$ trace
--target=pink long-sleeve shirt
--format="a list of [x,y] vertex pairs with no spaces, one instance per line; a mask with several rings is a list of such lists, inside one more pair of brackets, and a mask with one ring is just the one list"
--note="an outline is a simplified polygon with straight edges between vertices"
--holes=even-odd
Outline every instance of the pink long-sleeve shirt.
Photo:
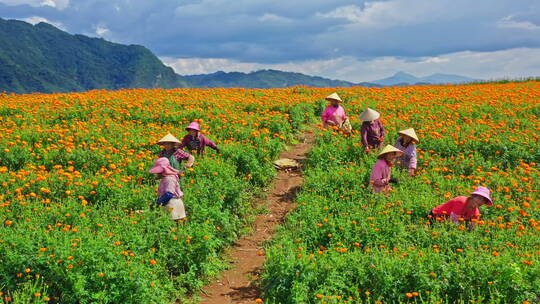
[[328,120],[332,121],[338,125],[340,124],[347,119],[347,117],[345,113],[345,109],[340,105],[337,107],[330,105],[325,108],[325,109],[322,115],[323,127],[326,127],[327,125],[326,121]]
[[[198,142],[198,146],[197,150],[198,154],[204,154],[205,147],[208,146],[213,149],[215,150],[217,149],[217,145],[209,139],[204,136],[205,135],[199,134],[197,136]],[[185,147],[189,147],[189,143],[195,138],[189,134],[185,136],[184,136],[179,147],[181,149]]]
[[[370,183],[374,191],[378,193],[388,188],[389,184],[388,180],[390,179],[391,172],[391,168],[388,164],[385,159],[379,159],[375,164],[372,170],[370,178]],[[381,181],[386,178],[386,181]]]
[[178,176],[174,175],[168,175],[163,177],[162,176],[160,183],[158,187],[158,197],[160,197],[166,193],[167,192],[171,192],[174,196],[174,198],[181,198],[183,197],[183,193],[178,182]]
[[406,147],[402,145],[400,140],[398,139],[395,144],[394,146],[404,152],[404,154],[396,159],[396,163],[399,167],[403,168],[412,169],[416,169],[417,167],[417,159],[416,148],[415,144],[411,143]]

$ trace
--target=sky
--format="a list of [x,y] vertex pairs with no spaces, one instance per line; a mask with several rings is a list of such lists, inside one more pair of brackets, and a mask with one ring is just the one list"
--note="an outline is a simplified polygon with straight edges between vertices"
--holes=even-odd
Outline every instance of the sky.
[[270,68],[356,82],[377,80],[404,71],[421,77],[436,73],[457,74],[478,79],[495,79],[540,76],[540,0],[376,0],[372,1],[346,0],[126,0],[0,0],[0,17],[6,19],[19,19],[30,23],[47,22],[70,33],[99,37],[118,43],[143,45],[151,50],[166,64],[182,75],[210,73],[221,70],[246,72]]

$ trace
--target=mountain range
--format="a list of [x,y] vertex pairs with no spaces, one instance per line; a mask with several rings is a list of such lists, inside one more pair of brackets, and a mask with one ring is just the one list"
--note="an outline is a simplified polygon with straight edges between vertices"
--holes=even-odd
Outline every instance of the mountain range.
[[474,79],[455,75],[436,74],[426,77],[416,77],[407,73],[399,72],[391,77],[370,82],[355,83],[347,81],[330,79],[298,73],[273,70],[262,70],[248,73],[236,72],[221,72],[199,75],[178,75],[169,67],[163,64],[158,57],[145,47],[137,45],[124,45],[110,42],[100,38],[92,38],[82,35],[72,35],[44,22],[33,25],[19,20],[7,20],[0,18],[0,91],[20,93],[42,92],[46,93],[55,92],[83,91],[96,89],[207,87],[280,88],[301,85],[312,87],[343,87],[360,86],[373,87],[397,85],[470,82]]
[[399,72],[390,77],[378,80],[372,81],[370,82],[382,86],[396,86],[400,85],[423,84],[446,84],[450,83],[455,84],[473,82],[479,80],[463,76],[450,74],[433,74],[428,76],[422,77],[417,77],[411,74],[403,72]]
[[309,76],[304,74],[292,72],[285,72],[277,70],[261,70],[250,73],[234,72],[227,72],[220,71],[211,74],[193,75],[186,75],[181,77],[188,82],[191,87],[219,87],[228,88],[233,87],[256,88],[279,88],[302,85],[313,87],[340,87],[363,86],[369,87],[378,85],[366,82],[362,83],[356,83],[340,80],[333,80],[316,76]]

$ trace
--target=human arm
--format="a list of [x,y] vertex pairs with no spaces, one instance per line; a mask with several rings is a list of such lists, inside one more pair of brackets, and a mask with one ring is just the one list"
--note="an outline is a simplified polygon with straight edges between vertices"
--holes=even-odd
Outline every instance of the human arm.
[[187,169],[192,167],[195,161],[195,159],[193,155],[189,155],[189,156],[186,162],[185,168]]
[[379,120],[378,120],[380,128],[380,142],[383,142],[386,134],[385,131],[385,129],[381,121]]
[[411,169],[415,170],[417,167],[417,156],[416,147],[412,146],[414,147],[411,150],[409,164],[409,169]]
[[205,145],[217,151],[219,151],[219,149],[215,143],[203,135],[201,135],[202,139],[203,140]]
[[348,118],[346,114],[345,109],[342,107],[341,106],[342,110],[342,120],[344,121]]
[[450,215],[457,200],[458,199],[454,198],[432,209],[432,213],[437,216],[443,216]]
[[481,215],[478,209],[477,208],[474,212],[474,215],[473,215],[471,220],[468,223],[468,229],[469,231],[473,231],[476,227],[479,220],[480,222],[480,217]]
[[409,165],[408,172],[409,176],[414,176],[416,171],[417,165],[417,158],[416,147],[414,147],[412,148],[412,152],[410,155]]
[[364,147],[366,152],[369,153],[368,136],[367,132],[368,134],[367,127],[364,125],[362,125],[361,130],[361,142]]
[[382,167],[380,162],[378,161],[374,166],[371,174],[370,179],[374,186],[381,187],[388,185],[389,181],[389,180],[388,176],[385,176],[384,171]]
[[185,167],[187,168],[191,168],[195,160],[194,156],[185,151],[181,149],[177,149],[173,155],[180,163],[182,160],[186,160],[186,164]]
[[323,124],[323,126],[330,125],[335,125],[335,122],[332,120],[331,119],[332,113],[330,113],[331,111],[329,107],[326,107],[321,117]]
[[322,119],[323,124],[326,124],[326,122],[328,118],[327,108],[326,107],[321,116],[321,121]]
[[343,123],[346,119],[347,117],[345,113],[345,109],[341,106],[339,106],[337,110],[334,113],[334,121],[336,124],[337,125],[341,127]]

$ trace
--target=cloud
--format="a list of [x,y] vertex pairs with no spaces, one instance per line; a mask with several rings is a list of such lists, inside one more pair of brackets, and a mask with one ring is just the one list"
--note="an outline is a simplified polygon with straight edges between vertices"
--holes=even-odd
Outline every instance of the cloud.
[[424,60],[422,61],[425,63],[444,63],[449,61],[449,59],[448,58],[436,57],[431,57]]
[[326,71],[324,65],[345,63],[340,67],[352,79],[360,79],[362,70],[367,63],[390,58],[409,63],[429,65],[455,63],[447,54],[468,53],[493,53],[507,50],[540,48],[540,36],[536,28],[540,23],[540,3],[536,0],[397,0],[257,0],[182,0],[162,0],[158,1],[138,0],[89,0],[81,1],[55,0],[0,0],[0,17],[23,19],[38,16],[61,24],[71,32],[101,37],[118,43],[144,45],[160,57],[179,58],[194,58],[191,62],[194,69],[207,69],[208,64],[224,64],[215,58],[226,59],[229,66],[248,69],[252,66],[280,66],[308,71]]
[[342,57],[325,60],[315,60],[274,64],[264,64],[252,62],[242,62],[221,58],[161,58],[164,63],[170,66],[178,73],[182,75],[205,74],[219,71],[232,72],[230,71],[250,72],[262,69],[275,69],[312,75],[317,75],[333,79],[349,80],[353,82],[372,81],[390,76],[400,71],[408,72],[420,77],[438,73],[463,75],[478,79],[492,79],[515,78],[530,76],[540,76],[540,48],[517,48],[508,50],[491,52],[474,52],[468,51],[446,54],[435,57],[428,57],[411,59],[392,57],[382,57],[366,60],[359,60],[353,57]]
[[212,73],[218,71],[230,72],[234,71],[245,72],[250,72],[259,69],[263,69],[264,65],[255,63],[243,62],[222,58],[191,58],[179,59],[167,57],[160,57],[161,60],[167,65],[171,66],[178,73],[184,75],[191,75]]
[[104,26],[100,24],[95,26],[95,34],[100,37],[104,37],[106,35],[110,33],[109,29]]
[[264,22],[276,22],[280,23],[287,22],[291,22],[292,20],[288,18],[280,16],[273,14],[266,13],[256,19],[259,21]]
[[60,10],[62,10],[66,8],[69,4],[69,0],[0,0],[0,3],[4,3],[4,4],[12,6],[23,5],[28,5],[34,7],[42,7],[46,6],[56,8]]
[[356,5],[350,5],[338,7],[331,11],[326,13],[318,13],[317,16],[324,18],[331,18],[344,19],[356,25],[369,28],[386,28],[401,25],[399,26],[422,23],[437,18],[444,17],[441,15],[442,9],[451,1],[436,1],[414,0],[393,0],[391,1],[373,1],[365,2],[363,8]]
[[51,24],[60,29],[65,31],[67,30],[65,26],[60,22],[51,21],[45,18],[37,16],[33,16],[22,19],[22,20],[29,23],[33,25],[35,25],[41,22],[43,22]]
[[501,19],[497,24],[498,27],[503,28],[517,29],[528,30],[540,30],[540,25],[537,25],[530,21],[520,21],[514,20],[515,16],[516,15],[510,15]]

